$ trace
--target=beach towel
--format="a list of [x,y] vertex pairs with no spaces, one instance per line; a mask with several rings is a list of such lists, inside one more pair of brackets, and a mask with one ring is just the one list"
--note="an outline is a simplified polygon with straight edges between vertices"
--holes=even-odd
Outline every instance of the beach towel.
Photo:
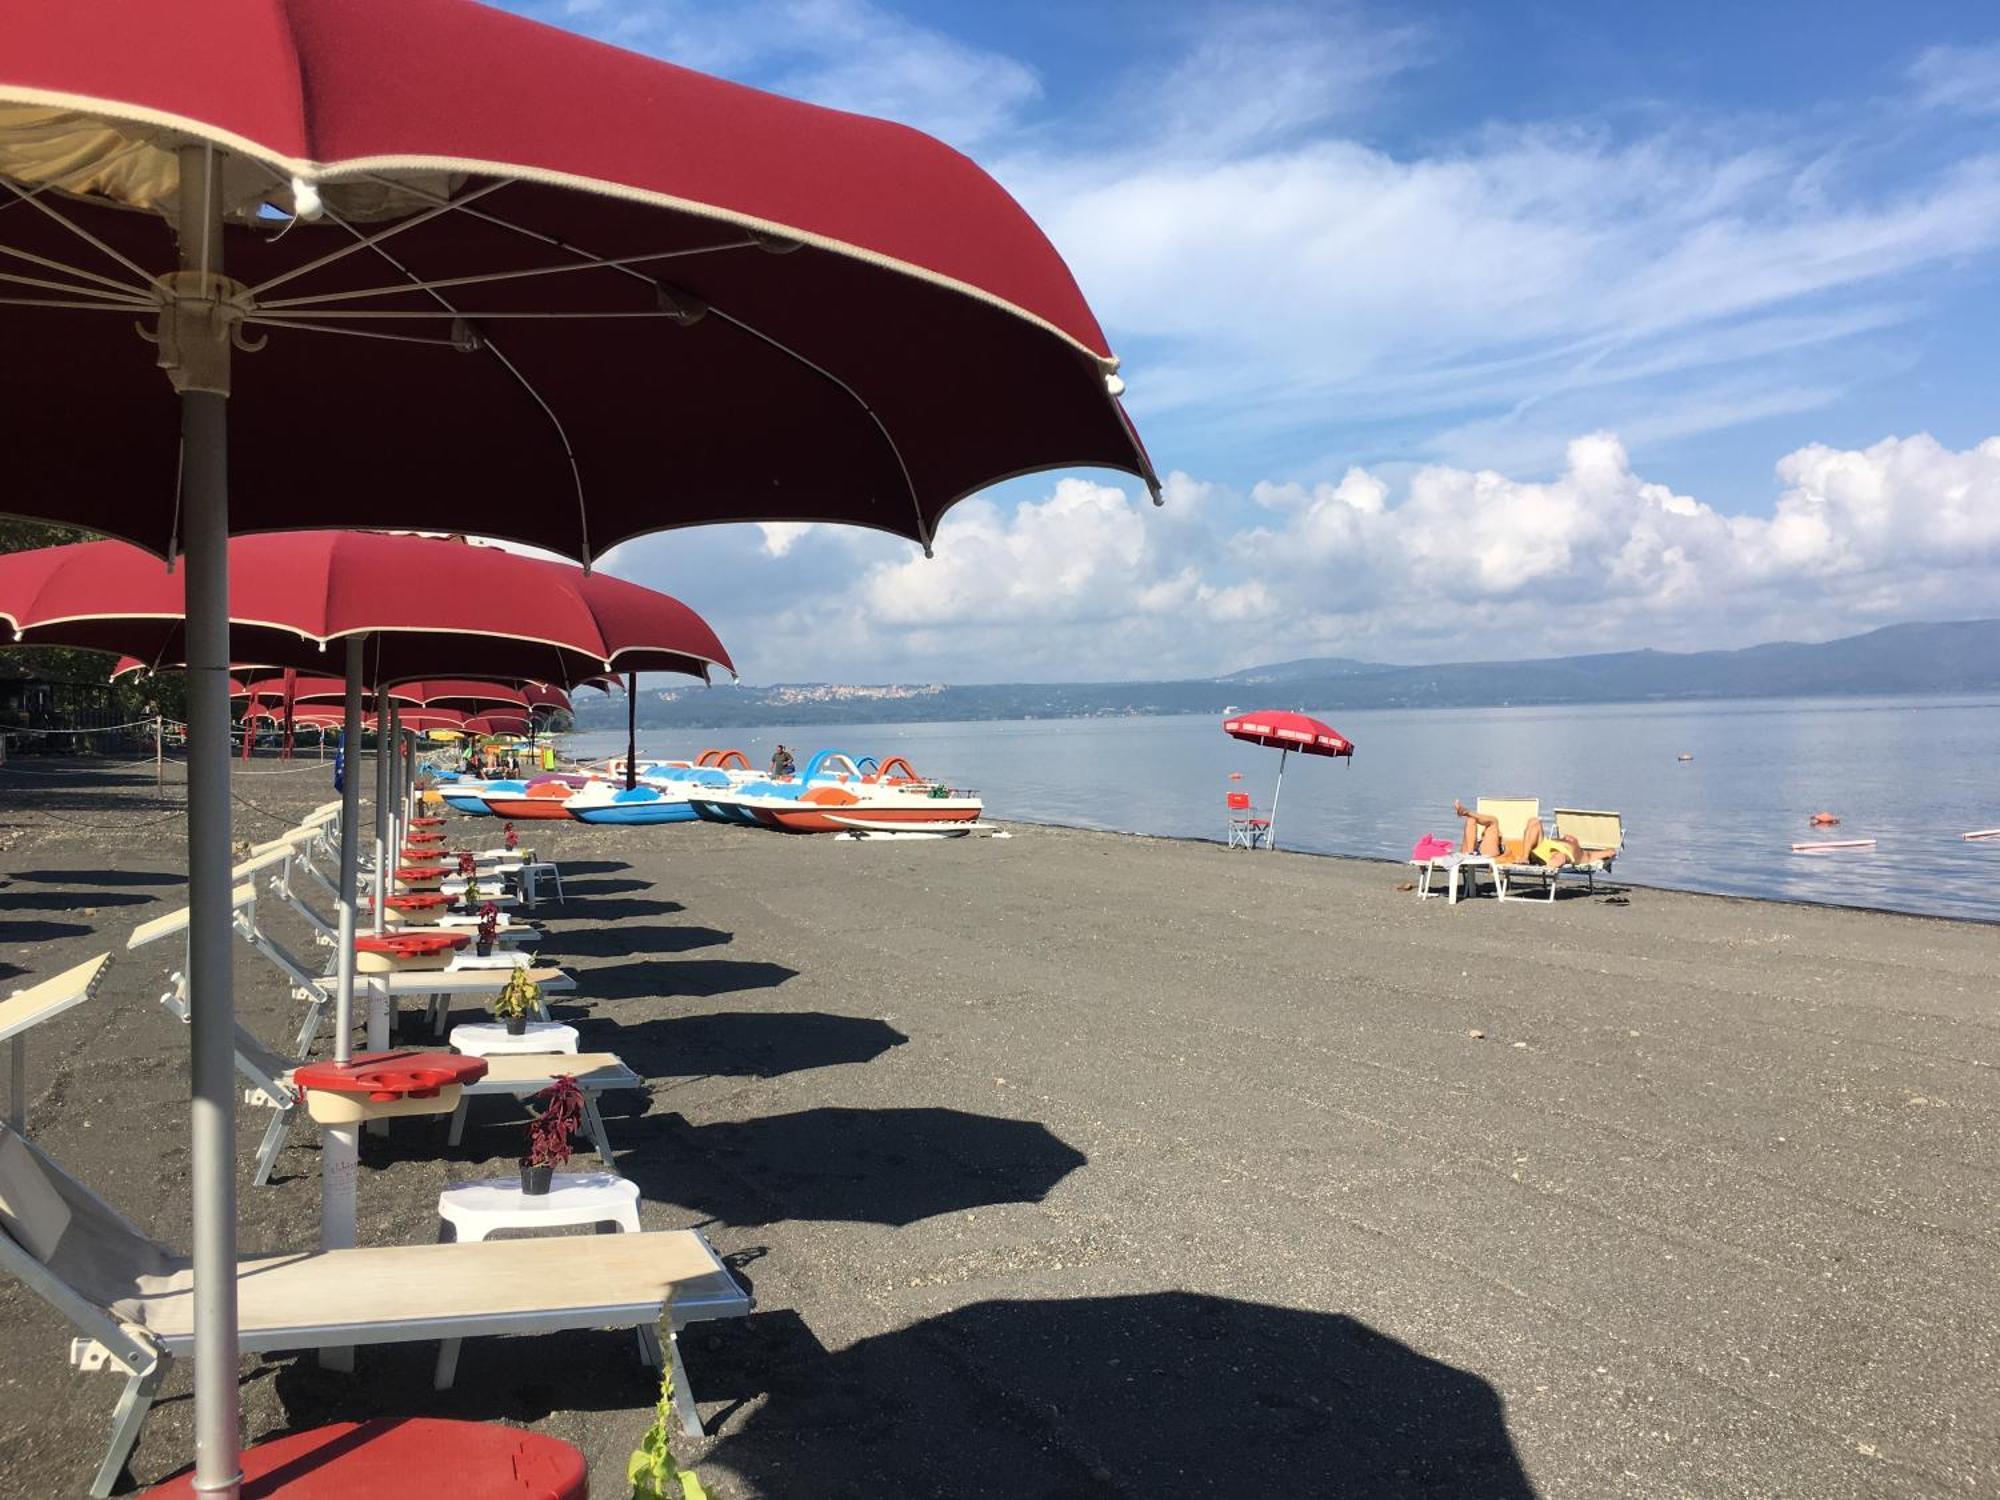
[[1410,857],[1412,861],[1420,863],[1443,857],[1456,852],[1458,846],[1455,842],[1435,835],[1427,834],[1419,839],[1413,847]]

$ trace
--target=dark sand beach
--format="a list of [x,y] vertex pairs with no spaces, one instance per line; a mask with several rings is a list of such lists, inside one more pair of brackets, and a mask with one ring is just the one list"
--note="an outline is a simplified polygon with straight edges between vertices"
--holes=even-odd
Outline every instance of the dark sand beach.
[[[1852,1496],[2000,1494],[2000,1284],[1995,1281],[1999,930],[1971,925],[1638,890],[1538,904],[1416,902],[1389,866],[1030,827],[1008,840],[859,845],[701,826],[625,831],[563,825],[533,835],[566,872],[543,951],[579,977],[554,1010],[653,1081],[607,1111],[621,1171],[642,1185],[647,1227],[701,1226],[756,1292],[754,1317],[692,1329],[682,1347],[711,1437],[681,1444],[714,1496]],[[187,1243],[185,1031],[156,1002],[180,956],[161,947],[122,957],[98,996],[32,1039],[30,1131],[78,1176],[170,1244]],[[626,1336],[603,1332],[468,1344],[454,1391],[432,1392],[433,1345],[364,1349],[352,1378],[295,1355],[245,1359],[247,1437],[378,1413],[428,1412],[529,1424],[580,1444],[610,1497],[655,1393]],[[23,771],[0,774],[0,972],[11,987],[100,951],[183,899],[180,824],[137,771],[125,785]],[[66,1366],[67,1324],[11,1281],[0,1287],[0,1494],[79,1494],[101,1452],[118,1381]],[[421,1127],[363,1147],[362,1242],[429,1242],[446,1181],[512,1171],[522,1116],[493,1104],[454,1151]],[[246,1184],[261,1111],[241,1111],[245,1251],[303,1248],[317,1236],[317,1149],[301,1126],[268,1189]],[[329,794],[324,771],[242,773],[239,839],[264,839]],[[142,1487],[191,1457],[186,1369],[175,1371],[132,1464]],[[246,945],[237,951],[241,1016],[276,1043],[298,1014],[282,979]],[[307,928],[268,901],[264,919],[304,952]]]

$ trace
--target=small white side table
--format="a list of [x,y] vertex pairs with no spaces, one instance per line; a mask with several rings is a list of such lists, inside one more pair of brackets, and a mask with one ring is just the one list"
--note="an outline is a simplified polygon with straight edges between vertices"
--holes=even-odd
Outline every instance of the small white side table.
[[553,1021],[530,1021],[521,1035],[510,1035],[502,1022],[463,1023],[452,1027],[447,1041],[450,1048],[469,1056],[482,1057],[500,1055],[577,1054],[579,1038],[575,1026]]
[[1417,896],[1420,901],[1439,894],[1434,888],[1434,877],[1441,871],[1447,875],[1447,890],[1445,894],[1449,904],[1456,904],[1461,898],[1461,885],[1468,895],[1476,893],[1476,872],[1482,868],[1492,875],[1495,862],[1489,857],[1481,855],[1453,854],[1422,861],[1410,861],[1418,869]]
[[[501,1230],[591,1226],[616,1232],[640,1233],[637,1184],[612,1172],[554,1174],[548,1195],[525,1195],[517,1178],[496,1178],[450,1184],[438,1197],[439,1241],[478,1242]],[[442,1340],[433,1385],[438,1390],[448,1389],[454,1382],[461,1339]],[[662,1356],[652,1328],[636,1329],[642,1361],[657,1368]],[[677,1347],[673,1351],[677,1390],[684,1379]]]

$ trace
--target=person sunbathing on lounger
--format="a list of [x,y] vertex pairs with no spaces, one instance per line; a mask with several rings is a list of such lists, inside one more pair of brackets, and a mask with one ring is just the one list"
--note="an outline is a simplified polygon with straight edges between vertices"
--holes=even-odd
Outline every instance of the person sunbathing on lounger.
[[1454,813],[1463,819],[1464,831],[1460,847],[1460,853],[1484,855],[1503,865],[1541,864],[1557,870],[1567,864],[1585,863],[1610,858],[1615,851],[1584,849],[1575,838],[1559,834],[1549,835],[1538,817],[1528,818],[1518,838],[1509,839],[1502,834],[1497,817],[1472,811],[1455,801]]

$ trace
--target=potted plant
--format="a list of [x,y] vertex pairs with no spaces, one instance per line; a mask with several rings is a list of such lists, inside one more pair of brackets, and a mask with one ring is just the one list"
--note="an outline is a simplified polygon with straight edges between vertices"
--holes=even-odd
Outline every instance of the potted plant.
[[582,1125],[583,1095],[572,1077],[558,1075],[549,1086],[533,1098],[543,1104],[537,1112],[530,1103],[531,1117],[528,1127],[528,1149],[521,1161],[521,1182],[523,1195],[537,1196],[549,1193],[553,1174],[571,1159],[571,1139]]
[[524,1034],[528,1017],[539,1010],[541,998],[540,985],[530,977],[525,965],[513,969],[503,987],[489,1004],[490,1013],[505,1023],[507,1034],[517,1036]]
[[495,902],[487,901],[480,907],[476,941],[476,951],[479,957],[487,957],[491,955],[496,944],[499,909]]

